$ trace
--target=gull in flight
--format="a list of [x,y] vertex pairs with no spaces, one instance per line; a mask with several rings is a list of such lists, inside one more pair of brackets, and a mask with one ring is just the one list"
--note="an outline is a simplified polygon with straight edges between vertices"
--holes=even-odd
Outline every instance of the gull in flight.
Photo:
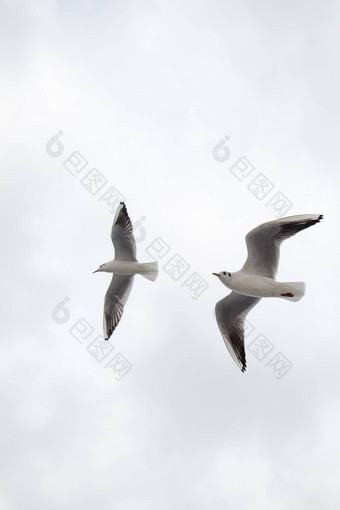
[[301,282],[279,282],[275,280],[278,267],[281,242],[294,235],[298,232],[315,224],[321,220],[324,216],[315,214],[292,216],[271,221],[262,224],[250,231],[245,237],[248,253],[247,259],[241,270],[233,273],[226,271],[214,273],[227,288],[233,291],[223,299],[217,302],[215,309],[216,319],[222,336],[231,356],[243,372],[246,370],[246,360],[244,342],[244,321],[249,311],[264,297],[277,297],[292,301],[299,301],[305,293],[305,284]]
[[114,218],[111,233],[111,237],[115,252],[115,259],[101,265],[94,273],[99,272],[104,272],[113,273],[112,279],[105,296],[103,320],[104,338],[108,340],[117,326],[121,318],[132,287],[135,274],[139,274],[152,281],[156,280],[158,273],[158,266],[157,262],[139,263],[136,257],[136,244],[133,233],[133,228],[124,202],[121,202]]

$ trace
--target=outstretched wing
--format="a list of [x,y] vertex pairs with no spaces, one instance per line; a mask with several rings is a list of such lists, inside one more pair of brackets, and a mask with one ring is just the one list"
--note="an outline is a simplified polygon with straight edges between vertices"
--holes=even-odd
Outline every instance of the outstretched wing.
[[260,275],[272,278],[275,278],[278,267],[280,252],[280,246],[282,241],[294,235],[298,232],[311,226],[320,221],[324,216],[315,214],[313,215],[298,215],[284,218],[264,223],[250,231],[246,236],[246,241],[248,252],[248,257],[241,271],[254,275]]
[[133,233],[133,228],[124,202],[121,202],[116,213],[113,223],[111,233],[111,237],[115,252],[115,260],[132,261],[137,261],[136,256],[136,245]]
[[234,292],[232,292],[223,299],[217,302],[215,308],[216,320],[227,348],[232,357],[243,373],[246,369],[246,361],[244,341],[244,322],[247,314],[261,299],[239,294]]
[[114,274],[105,296],[104,305],[103,324],[104,334],[104,338],[108,340],[117,326],[121,318],[132,287],[134,276],[129,276]]

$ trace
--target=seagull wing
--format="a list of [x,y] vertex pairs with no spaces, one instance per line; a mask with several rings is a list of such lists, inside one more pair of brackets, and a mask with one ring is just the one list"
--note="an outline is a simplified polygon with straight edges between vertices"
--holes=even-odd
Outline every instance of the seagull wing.
[[134,276],[129,276],[114,274],[105,296],[104,304],[103,327],[105,340],[109,339],[119,322],[121,318],[133,284]]
[[227,348],[232,357],[243,373],[246,369],[246,360],[244,342],[244,322],[247,314],[261,299],[239,294],[234,292],[232,292],[223,299],[217,302],[215,308],[216,320]]
[[115,252],[115,259],[126,261],[137,261],[136,256],[136,245],[133,233],[133,228],[124,202],[121,202],[116,213],[113,223],[111,233],[111,237]]
[[324,216],[316,214],[310,215],[298,215],[284,218],[264,223],[253,229],[246,236],[246,243],[248,251],[248,257],[241,271],[248,274],[267,276],[265,277],[275,278],[278,267],[280,252],[280,246],[282,241],[294,235],[298,232],[311,226],[320,221]]

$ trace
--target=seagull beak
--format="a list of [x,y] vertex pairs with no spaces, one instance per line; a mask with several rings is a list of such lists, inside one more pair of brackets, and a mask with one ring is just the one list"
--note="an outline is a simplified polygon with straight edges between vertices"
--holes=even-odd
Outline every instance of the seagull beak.
[[218,277],[221,275],[218,273],[211,273],[214,275]]
[[99,271],[99,269],[96,270],[92,273],[93,274]]

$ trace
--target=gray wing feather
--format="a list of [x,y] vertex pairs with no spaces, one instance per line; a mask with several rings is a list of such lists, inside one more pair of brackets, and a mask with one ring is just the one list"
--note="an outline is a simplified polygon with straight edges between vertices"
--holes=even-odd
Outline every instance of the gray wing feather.
[[133,228],[125,204],[121,202],[116,213],[113,223],[111,233],[111,237],[115,252],[115,260],[133,261],[137,261],[136,256],[136,245],[133,233]]
[[246,243],[248,251],[248,257],[241,271],[249,274],[267,276],[265,277],[275,278],[278,267],[280,252],[280,246],[282,241],[311,226],[320,221],[324,217],[321,215],[298,215],[276,220],[262,224],[249,232],[246,236]]
[[114,274],[105,296],[104,304],[103,325],[105,340],[109,339],[121,319],[124,309],[126,303],[130,294],[134,278],[134,276],[126,276]]
[[232,292],[223,299],[217,302],[215,308],[216,320],[223,338],[226,346],[233,359],[240,368],[243,373],[246,369],[246,360],[244,342],[244,322],[247,314],[261,299],[239,294],[234,292]]

